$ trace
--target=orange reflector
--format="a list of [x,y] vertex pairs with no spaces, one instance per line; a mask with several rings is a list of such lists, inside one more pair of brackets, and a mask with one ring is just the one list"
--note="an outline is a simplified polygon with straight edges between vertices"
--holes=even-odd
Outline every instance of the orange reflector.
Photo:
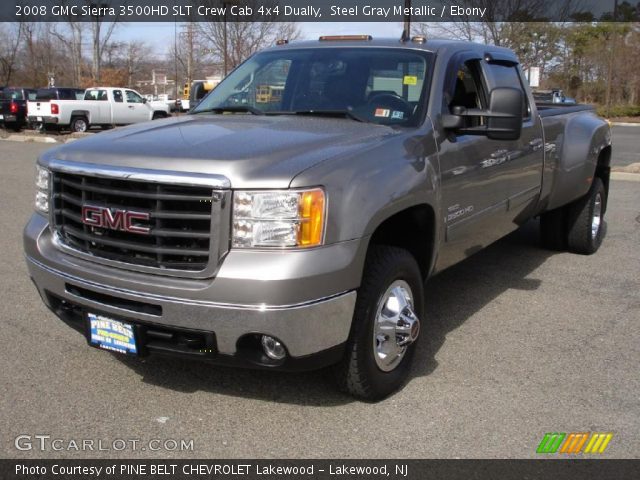
[[319,39],[321,41],[367,41],[372,40],[372,36],[368,35],[337,35],[333,36],[320,36]]
[[304,247],[316,246],[322,243],[324,223],[325,199],[323,190],[318,189],[303,192],[300,203],[300,215],[301,221],[298,233],[298,245]]

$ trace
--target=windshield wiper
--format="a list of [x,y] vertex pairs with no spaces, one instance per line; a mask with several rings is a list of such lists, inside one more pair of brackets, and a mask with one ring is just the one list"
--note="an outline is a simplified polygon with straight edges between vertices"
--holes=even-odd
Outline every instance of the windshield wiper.
[[254,115],[264,115],[265,113],[261,110],[257,108],[246,105],[241,106],[231,106],[217,107],[196,111],[192,114],[209,113],[214,113],[218,114],[227,113],[250,113]]
[[349,110],[304,110],[300,111],[285,112],[298,115],[307,115],[311,116],[315,115],[320,116],[325,116],[342,117],[349,118],[358,122],[367,123],[368,121],[367,119],[363,118]]

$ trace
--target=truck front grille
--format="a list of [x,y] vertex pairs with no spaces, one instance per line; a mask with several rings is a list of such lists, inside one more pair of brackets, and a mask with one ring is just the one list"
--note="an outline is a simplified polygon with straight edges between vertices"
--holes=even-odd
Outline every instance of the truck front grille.
[[[133,181],[56,172],[53,177],[53,224],[60,242],[73,249],[101,258],[136,265],[165,269],[200,271],[208,267],[212,229],[212,187],[180,186],[139,181]],[[96,227],[83,223],[82,210],[87,205],[107,208],[111,211],[135,211],[149,214],[149,221],[140,223],[149,228],[148,234],[135,233],[118,229]]]

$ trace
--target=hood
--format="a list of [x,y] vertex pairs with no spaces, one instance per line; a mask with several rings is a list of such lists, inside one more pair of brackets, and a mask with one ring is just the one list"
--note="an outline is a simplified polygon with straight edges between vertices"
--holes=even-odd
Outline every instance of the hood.
[[372,147],[398,134],[397,130],[384,126],[362,123],[347,119],[288,115],[284,116],[257,116],[241,114],[228,115],[200,114],[165,120],[158,120],[101,133],[70,143],[46,153],[42,160],[54,159],[109,166],[143,168],[179,172],[224,175],[231,183],[232,188],[287,188],[294,177],[303,171],[328,159],[340,156],[347,156]]

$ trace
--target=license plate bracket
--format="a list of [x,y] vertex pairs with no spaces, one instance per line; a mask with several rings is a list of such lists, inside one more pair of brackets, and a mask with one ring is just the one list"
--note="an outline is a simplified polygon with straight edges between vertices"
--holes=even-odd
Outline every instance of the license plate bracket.
[[93,313],[86,313],[86,320],[88,324],[89,334],[89,344],[94,347],[129,355],[138,355],[139,352],[136,340],[135,330],[133,325],[126,322],[102,315]]

